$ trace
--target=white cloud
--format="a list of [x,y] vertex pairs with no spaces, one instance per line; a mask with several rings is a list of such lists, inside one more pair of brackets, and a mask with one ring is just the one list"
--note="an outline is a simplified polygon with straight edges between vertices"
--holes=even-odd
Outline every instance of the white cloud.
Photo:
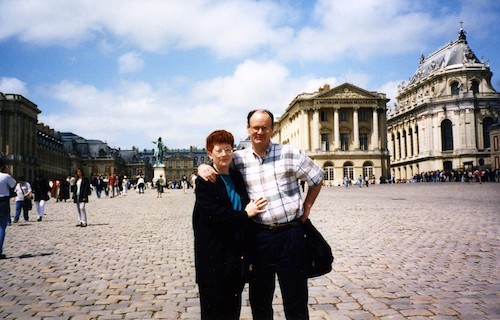
[[74,45],[96,37],[109,37],[119,44],[129,44],[145,51],[163,51],[173,49],[186,49],[207,48],[221,57],[246,55],[260,47],[282,43],[290,37],[292,31],[288,28],[277,26],[285,11],[272,2],[258,2],[245,0],[231,1],[181,0],[173,1],[152,0],[144,1],[120,1],[116,0],[100,1],[77,1],[53,0],[49,3],[44,1],[7,1],[0,2],[0,40],[18,36],[22,41],[49,45]]
[[232,132],[237,140],[246,138],[246,116],[249,111],[256,108],[267,108],[277,115],[281,114],[297,94],[304,91],[314,92],[325,83],[333,85],[338,84],[336,78],[316,78],[309,76],[298,79],[290,78],[288,68],[274,61],[259,61],[247,60],[237,66],[230,76],[214,78],[192,84],[189,92],[181,92],[174,89],[177,79],[157,85],[153,85],[143,81],[131,82],[122,82],[118,87],[110,89],[97,88],[93,85],[67,81],[63,81],[53,86],[48,94],[65,105],[64,109],[50,115],[41,113],[40,120],[59,131],[70,131],[87,138],[94,138],[108,141],[110,145],[128,148],[134,145],[143,148],[152,148],[152,145],[144,145],[144,141],[155,141],[159,135],[164,139],[167,146],[171,148],[182,148],[192,145],[203,147],[206,136],[214,130],[223,128]]
[[0,77],[0,92],[1,92],[5,94],[9,93],[18,94],[25,96],[28,94],[28,90],[25,83],[22,81],[16,78],[6,77]]
[[130,52],[123,55],[118,58],[119,69],[119,73],[123,74],[124,73],[133,73],[141,70],[144,66],[144,61],[141,57],[139,53],[135,52]]
[[394,105],[395,102],[396,104],[396,98],[398,91],[398,86],[401,84],[402,80],[398,80],[394,81],[390,81],[377,88],[376,91],[381,93],[385,93],[386,95],[390,100],[387,105],[390,106]]

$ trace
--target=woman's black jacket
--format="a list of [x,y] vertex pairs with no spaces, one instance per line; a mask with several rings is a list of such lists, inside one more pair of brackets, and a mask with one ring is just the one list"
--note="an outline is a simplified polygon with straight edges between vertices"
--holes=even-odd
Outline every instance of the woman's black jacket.
[[196,282],[201,284],[209,285],[235,283],[235,281],[242,281],[243,267],[243,257],[245,234],[250,225],[251,221],[244,209],[249,200],[242,175],[236,170],[230,169],[230,176],[234,183],[236,192],[240,195],[242,202],[242,210],[238,211],[233,209],[224,181],[218,176],[215,183],[207,182],[198,176],[195,186],[196,200],[193,215],[193,225],[195,241],[194,247],[195,251]]
[[87,203],[90,199],[88,198],[92,191],[90,185],[90,181],[87,177],[83,177],[81,182],[79,195],[77,195],[77,187],[76,183],[72,186],[73,190],[73,200],[75,203],[79,202],[83,202]]

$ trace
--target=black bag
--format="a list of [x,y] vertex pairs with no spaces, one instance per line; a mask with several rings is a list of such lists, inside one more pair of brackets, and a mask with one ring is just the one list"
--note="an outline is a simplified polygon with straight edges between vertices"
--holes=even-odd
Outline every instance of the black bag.
[[17,191],[16,193],[15,188],[9,188],[9,198],[12,198],[17,196]]
[[309,219],[307,219],[303,226],[304,230],[304,238],[306,243],[307,265],[307,272],[308,278],[311,278],[327,274],[332,270],[332,264],[334,259],[330,245],[326,241],[318,230],[313,225]]
[[24,208],[27,210],[31,210],[32,208],[32,202],[31,198],[25,198],[24,201]]

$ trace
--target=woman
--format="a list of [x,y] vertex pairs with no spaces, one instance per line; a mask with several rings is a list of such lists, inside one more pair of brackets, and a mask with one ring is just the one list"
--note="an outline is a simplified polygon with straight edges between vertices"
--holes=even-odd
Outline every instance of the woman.
[[0,259],[6,259],[6,257],[3,253],[3,245],[5,237],[6,229],[10,221],[10,190],[15,187],[16,183],[15,179],[7,173],[7,168],[4,160],[0,157]]
[[196,199],[193,215],[193,224],[195,240],[195,260],[196,278],[199,288],[201,311],[201,319],[239,319],[241,304],[241,295],[244,285],[243,273],[245,268],[242,259],[244,249],[245,229],[250,226],[251,218],[266,211],[261,209],[267,202],[262,197],[253,201],[249,199],[242,176],[239,172],[231,168],[234,139],[231,133],[224,130],[216,130],[206,138],[206,145],[208,156],[213,160],[213,166],[219,173],[215,183],[208,182],[201,178],[197,178],[195,191]]
[[83,227],[87,227],[87,215],[85,207],[85,204],[88,203],[88,198],[91,193],[90,181],[84,174],[81,168],[77,168],[75,172],[76,172],[76,182],[73,187],[73,199],[76,204],[77,208],[77,216],[79,223],[75,226]]
[[51,189],[48,182],[44,177],[38,176],[35,181],[33,185],[34,200],[37,211],[38,218],[37,220],[38,222],[42,221],[45,209],[45,202],[50,199],[48,194]]
[[32,194],[32,190],[31,186],[24,177],[19,177],[18,182],[15,188],[15,191],[17,195],[15,200],[16,202],[15,212],[15,216],[13,222],[16,223],[19,221],[21,210],[23,211],[23,215],[25,222],[29,222],[29,210],[31,210],[30,205],[26,202],[27,200],[31,201]]

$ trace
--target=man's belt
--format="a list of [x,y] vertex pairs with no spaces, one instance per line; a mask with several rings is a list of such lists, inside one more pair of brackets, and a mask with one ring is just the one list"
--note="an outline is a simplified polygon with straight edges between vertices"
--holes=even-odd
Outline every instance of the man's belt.
[[301,224],[301,223],[300,219],[295,219],[295,220],[288,222],[284,223],[267,225],[261,224],[256,223],[257,228],[261,230],[276,231],[284,230],[287,229],[295,227]]

